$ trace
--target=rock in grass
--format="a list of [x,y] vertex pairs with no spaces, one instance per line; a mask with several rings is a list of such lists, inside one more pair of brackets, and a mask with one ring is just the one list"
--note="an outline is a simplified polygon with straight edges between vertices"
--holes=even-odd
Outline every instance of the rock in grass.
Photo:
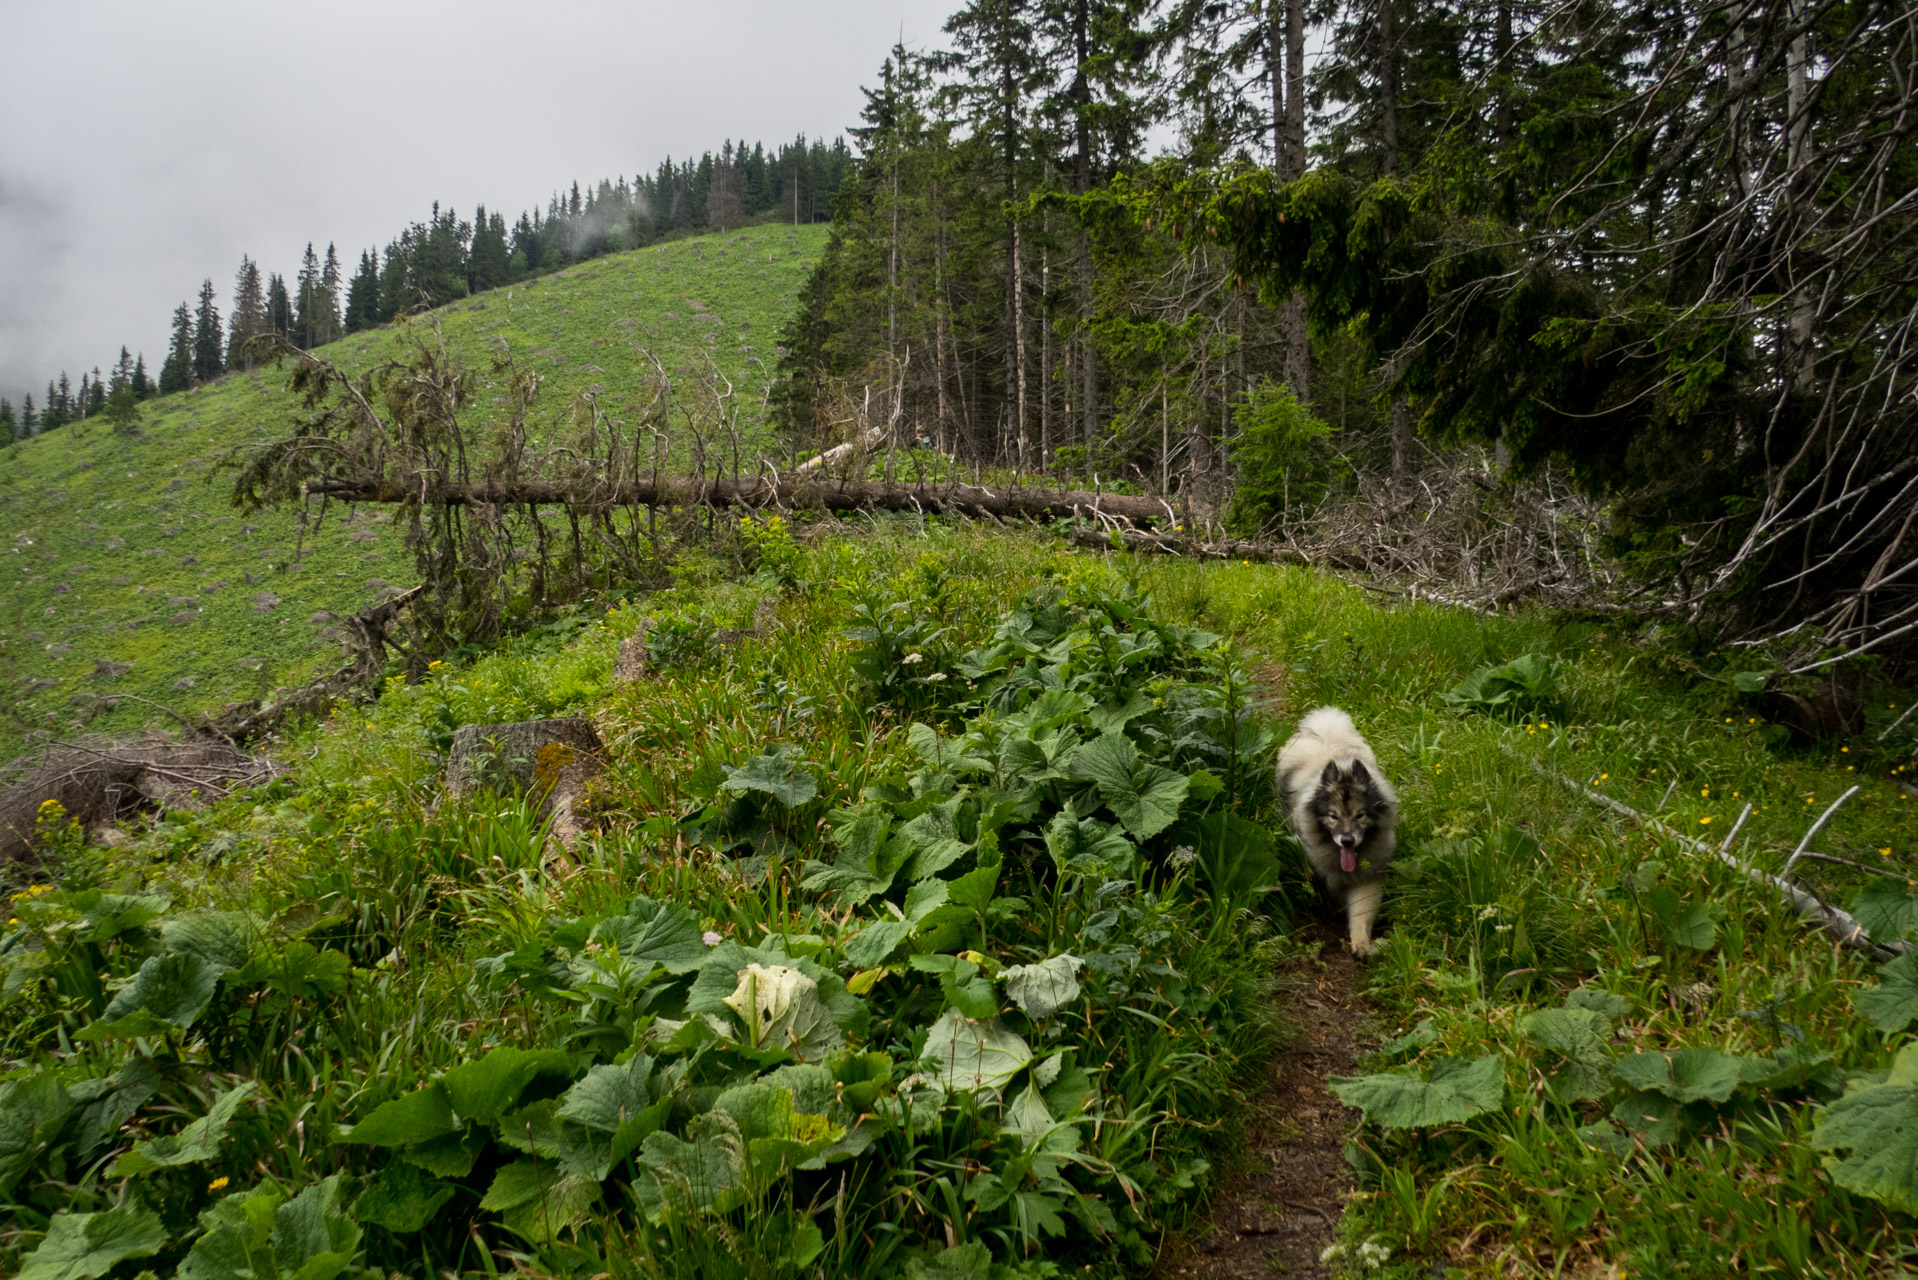
[[583,718],[561,718],[492,725],[464,726],[455,732],[448,758],[446,781],[449,794],[458,797],[482,789],[519,791],[538,798],[542,815],[551,815],[553,836],[568,845],[578,831],[573,804],[583,785],[604,770],[604,747],[590,721]]

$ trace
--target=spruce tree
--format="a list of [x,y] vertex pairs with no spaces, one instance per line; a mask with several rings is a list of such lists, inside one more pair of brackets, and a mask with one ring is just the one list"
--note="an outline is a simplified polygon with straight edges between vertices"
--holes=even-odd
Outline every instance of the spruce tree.
[[86,387],[82,398],[84,402],[84,417],[91,417],[97,414],[106,406],[107,390],[101,375],[100,369],[96,366],[92,372],[92,379],[90,385]]
[[142,352],[136,358],[130,380],[130,384],[137,400],[143,401],[152,398],[156,393],[156,389],[151,382],[144,363],[144,356]]
[[10,401],[4,397],[0,397],[0,438],[10,443],[19,438],[14,407]]
[[269,330],[291,341],[294,334],[294,317],[292,305],[284,279],[276,273],[270,274],[267,289],[267,313]]
[[305,250],[296,282],[295,301],[294,342],[303,349],[310,349],[318,344],[319,340],[322,283],[320,261],[310,241]]
[[502,215],[496,212],[489,214],[483,205],[476,210],[469,261],[469,287],[472,292],[490,290],[506,283],[508,278],[510,256],[507,244],[506,226]]
[[330,241],[320,275],[321,295],[319,301],[316,338],[316,345],[322,345],[338,340],[342,332],[340,310],[344,295],[344,281],[335,245]]
[[229,323],[229,338],[226,361],[228,366],[252,370],[255,359],[246,345],[253,339],[268,331],[268,319],[265,292],[257,263],[243,255],[242,264],[236,275],[234,304]]
[[350,334],[368,329],[380,323],[379,292],[379,271],[376,251],[363,251],[355,274],[348,286],[344,322],[344,332]]
[[186,390],[193,377],[193,316],[186,303],[182,302],[176,309],[172,318],[172,331],[168,355],[163,363],[158,382],[158,393],[164,395]]
[[201,383],[219,377],[225,370],[225,345],[222,320],[215,301],[215,291],[211,279],[207,278],[203,282],[199,297],[199,305],[194,318],[194,330],[192,354],[194,376]]
[[29,392],[23,397],[18,437],[23,439],[35,435],[40,428],[40,420],[35,408],[32,396]]

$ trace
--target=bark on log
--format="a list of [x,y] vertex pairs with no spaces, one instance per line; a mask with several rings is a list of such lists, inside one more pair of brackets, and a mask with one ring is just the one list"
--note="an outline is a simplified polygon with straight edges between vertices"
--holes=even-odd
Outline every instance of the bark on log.
[[[1119,535],[1125,549],[1146,554],[1163,554],[1202,559],[1234,560],[1303,565],[1318,563],[1305,552],[1286,545],[1227,539],[1216,542],[1206,542],[1135,530],[1121,530]],[[1112,549],[1111,537],[1103,531],[1080,529],[1068,534],[1068,541],[1073,545],[1095,550]]]
[[[448,505],[581,505],[605,507],[694,505],[802,508],[848,511],[872,508],[899,511],[951,512],[1021,519],[1047,519],[1102,515],[1134,526],[1174,518],[1174,508],[1160,499],[1086,491],[957,484],[916,484],[828,479],[786,480],[747,477],[697,481],[631,481],[608,486],[542,481],[446,485],[439,495]],[[342,480],[309,482],[308,493],[351,502],[400,503],[419,500],[421,490]]]

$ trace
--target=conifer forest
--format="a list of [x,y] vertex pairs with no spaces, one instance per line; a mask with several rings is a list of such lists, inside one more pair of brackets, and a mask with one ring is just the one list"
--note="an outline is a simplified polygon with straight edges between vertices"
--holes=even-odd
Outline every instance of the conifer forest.
[[0,1272],[32,1280],[477,1278],[728,1280],[1159,1278],[1910,1277],[1918,1258],[1918,8],[1863,0],[969,0],[930,42],[892,44],[839,137],[722,146],[561,190],[525,213],[441,203],[379,245],[314,238],[296,263],[209,264],[148,345],[0,405],[0,682]]

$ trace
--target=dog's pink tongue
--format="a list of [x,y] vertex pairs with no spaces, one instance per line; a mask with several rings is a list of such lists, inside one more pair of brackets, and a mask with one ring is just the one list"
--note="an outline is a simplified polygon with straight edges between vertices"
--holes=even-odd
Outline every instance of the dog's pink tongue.
[[1341,870],[1348,874],[1356,872],[1357,863],[1356,850],[1350,847],[1341,846],[1340,851]]

